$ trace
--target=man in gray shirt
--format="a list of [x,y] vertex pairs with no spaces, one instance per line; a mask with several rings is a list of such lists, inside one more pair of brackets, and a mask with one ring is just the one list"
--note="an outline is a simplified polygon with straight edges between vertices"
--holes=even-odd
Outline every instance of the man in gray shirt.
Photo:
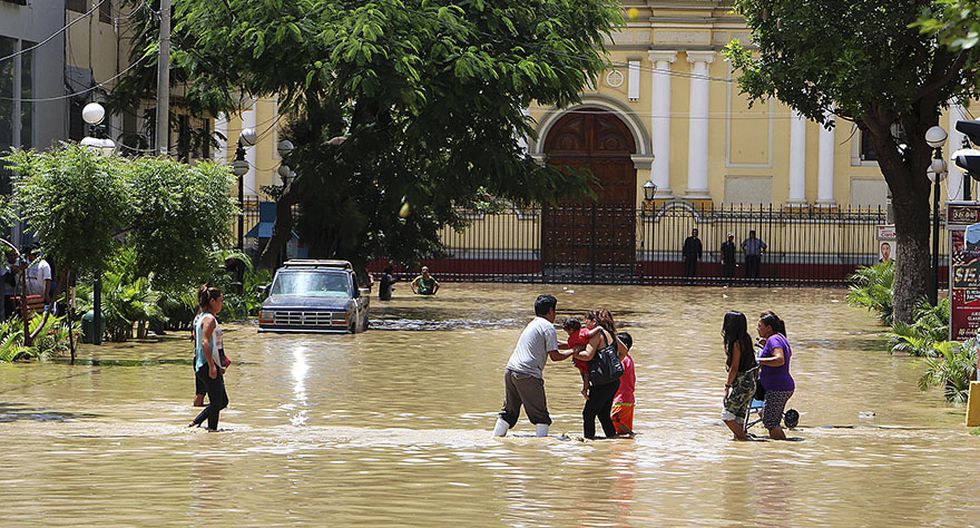
[[548,358],[554,361],[560,361],[569,357],[572,351],[559,353],[557,335],[554,326],[557,302],[553,295],[538,295],[535,304],[535,318],[524,329],[508,362],[504,373],[505,393],[505,400],[494,429],[494,436],[502,437],[517,423],[522,404],[529,419],[536,427],[536,436],[542,437],[547,436],[549,426],[552,422],[548,412],[543,379],[543,369]]

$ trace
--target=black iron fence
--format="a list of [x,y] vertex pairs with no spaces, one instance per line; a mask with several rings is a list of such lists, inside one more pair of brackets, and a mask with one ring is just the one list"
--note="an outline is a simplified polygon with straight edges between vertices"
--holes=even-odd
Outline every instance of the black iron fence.
[[[468,214],[469,225],[460,232],[447,227],[440,233],[446,254],[422,260],[441,280],[523,282],[682,284],[842,285],[858,267],[879,262],[878,226],[886,223],[886,210],[877,208],[813,207],[794,208],[769,205],[728,204],[696,207],[684,201],[674,201],[647,208],[587,206],[518,210],[494,214]],[[685,268],[682,248],[693,229],[697,229],[702,252],[693,269]],[[744,243],[752,230],[765,247],[760,256],[757,277],[750,268]],[[254,232],[259,222],[259,203],[246,200],[245,232]],[[735,246],[734,267],[724,267],[721,247],[731,233]],[[945,262],[946,230],[941,229],[941,262]],[[369,269],[379,272],[385,263],[376,261]],[[945,285],[947,274],[941,270],[941,285]],[[896,249],[893,242],[890,255],[894,258]]]
[[[879,262],[878,226],[886,223],[886,210],[831,207],[789,207],[731,204],[695,207],[685,201],[673,201],[645,209],[595,206],[505,212],[497,215],[471,215],[469,227],[459,232],[446,228],[441,235],[449,256],[424,260],[438,276],[454,280],[591,283],[666,283],[828,285],[841,284],[859,267]],[[696,228],[702,251],[694,264],[685,266],[683,244]],[[722,245],[731,233],[735,247],[733,265],[723,266]],[[765,244],[755,267],[750,256],[751,246]],[[753,230],[759,242],[746,242]],[[896,244],[891,243],[892,258]]]

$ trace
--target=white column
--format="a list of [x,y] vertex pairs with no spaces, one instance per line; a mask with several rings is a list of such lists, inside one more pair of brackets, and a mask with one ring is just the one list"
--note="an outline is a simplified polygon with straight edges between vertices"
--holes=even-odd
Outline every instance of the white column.
[[806,131],[807,119],[794,110],[792,114],[790,137],[789,186],[788,205],[802,205],[806,203],[805,192],[806,150]]
[[688,160],[688,180],[686,198],[691,199],[709,199],[708,186],[708,141],[709,69],[708,65],[714,61],[714,51],[700,52],[688,51],[687,56],[688,62],[692,64],[692,76],[690,80],[689,139]]
[[649,59],[654,65],[652,76],[652,116],[651,120],[652,150],[655,157],[652,167],[651,176],[653,181],[657,186],[657,197],[672,197],[670,186],[670,147],[671,93],[671,65],[676,59],[677,51],[649,51]]
[[[256,152],[258,145],[246,148],[246,159],[250,167],[244,178],[244,196],[256,196],[256,161],[257,157]],[[242,125],[243,129],[248,128],[254,129],[257,136],[261,131],[256,130],[257,124],[257,117],[256,102],[253,101],[249,109],[243,112],[242,119],[243,123]]]
[[228,159],[227,144],[228,125],[227,114],[223,112],[217,115],[215,119],[214,129],[216,134],[216,139],[217,145],[213,152],[213,160],[226,165]]
[[[819,142],[818,188],[818,194],[817,205],[826,206],[835,206],[834,193],[835,136],[835,128],[828,130],[825,126],[820,129]],[[833,120],[833,115],[829,111],[825,113],[828,120]]]
[[[956,122],[960,120],[967,119],[962,105],[957,102],[951,102],[949,113],[949,123],[947,128],[949,136],[948,145],[948,152],[952,153],[963,147],[963,141],[964,135],[955,129]],[[959,200],[963,199],[963,178],[966,177],[963,171],[950,161],[948,164],[949,169],[947,189],[947,195],[949,200]]]

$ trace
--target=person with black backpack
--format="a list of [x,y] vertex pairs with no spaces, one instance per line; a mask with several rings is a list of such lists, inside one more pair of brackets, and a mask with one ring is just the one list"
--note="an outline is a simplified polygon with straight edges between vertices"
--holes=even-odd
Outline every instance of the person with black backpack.
[[590,329],[598,327],[602,330],[591,337],[585,349],[574,356],[589,363],[589,378],[590,390],[583,412],[583,436],[587,439],[594,439],[596,434],[595,419],[598,418],[606,438],[612,438],[618,435],[611,417],[613,401],[619,387],[620,378],[624,372],[622,360],[628,353],[627,347],[618,339],[613,315],[605,308],[589,312],[586,317],[586,326]]

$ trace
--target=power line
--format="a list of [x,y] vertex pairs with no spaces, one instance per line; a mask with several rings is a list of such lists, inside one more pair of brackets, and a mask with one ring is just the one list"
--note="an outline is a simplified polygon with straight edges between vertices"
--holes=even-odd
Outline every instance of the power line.
[[110,82],[117,79],[143,62],[149,56],[145,55],[131,64],[129,66],[112,77],[94,85],[84,90],[77,92],[60,96],[44,98],[20,98],[0,97],[0,100],[9,101],[32,102],[49,102],[69,99],[77,96],[86,94],[103,87]]
[[49,42],[79,21],[84,19],[89,16],[101,7],[102,4],[110,0],[100,0],[94,7],[66,25],[56,32],[40,42],[29,48],[21,50],[5,57],[0,57],[0,63],[11,59],[34,50]]

